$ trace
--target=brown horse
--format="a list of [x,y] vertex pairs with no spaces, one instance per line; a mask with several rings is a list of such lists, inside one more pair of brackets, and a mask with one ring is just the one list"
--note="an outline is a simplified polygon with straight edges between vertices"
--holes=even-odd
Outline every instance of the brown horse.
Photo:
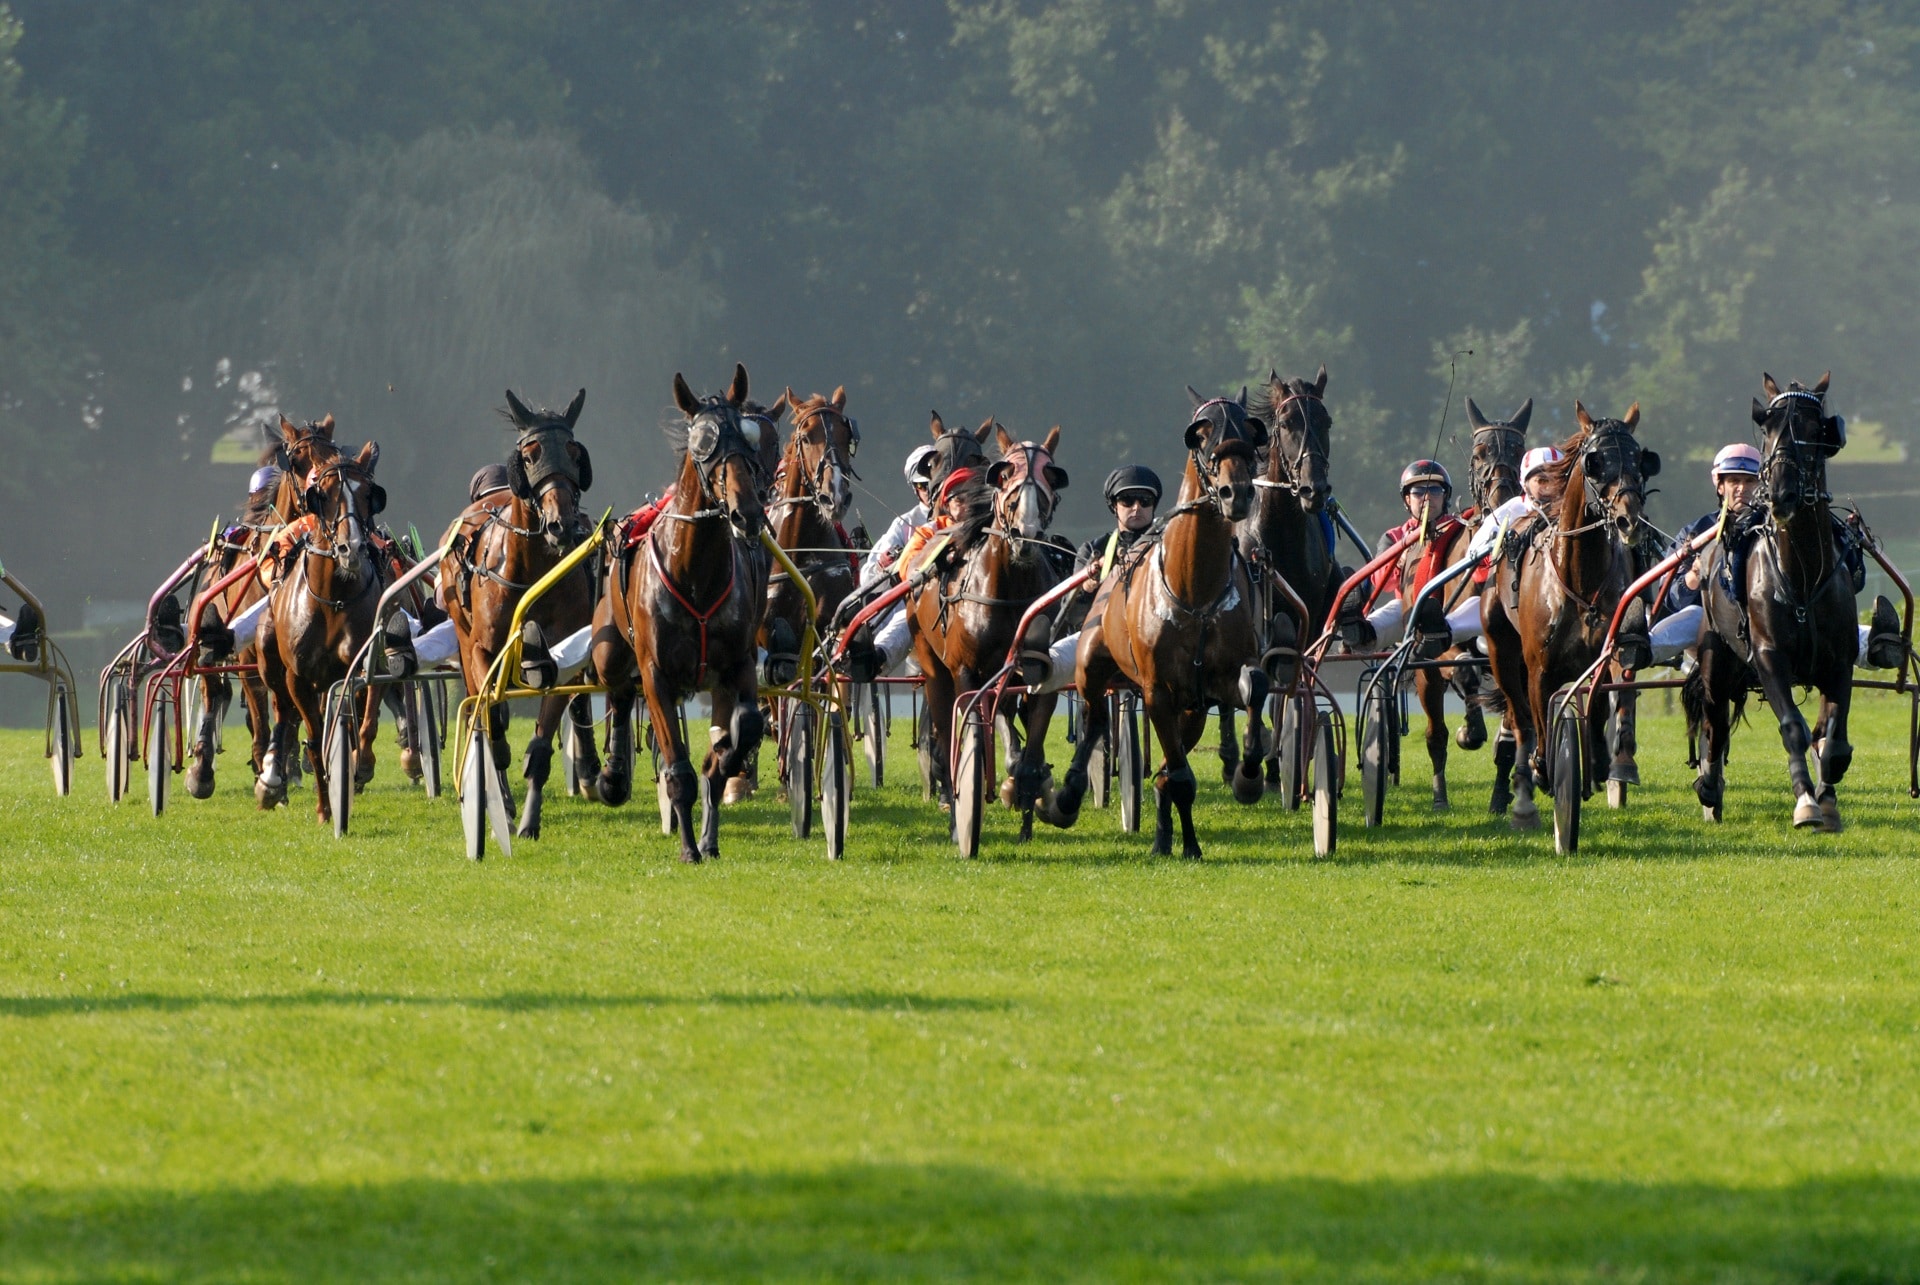
[[[1518,829],[1533,829],[1540,823],[1534,796],[1534,780],[1548,781],[1550,700],[1561,687],[1581,675],[1600,656],[1611,618],[1634,572],[1632,541],[1638,537],[1645,494],[1645,478],[1658,469],[1657,457],[1641,448],[1634,435],[1641,415],[1636,401],[1621,419],[1593,419],[1576,400],[1577,432],[1560,445],[1565,459],[1548,467],[1550,484],[1561,493],[1555,517],[1526,529],[1527,546],[1519,553],[1517,585],[1503,568],[1491,575],[1482,598],[1483,625],[1493,672],[1519,737],[1511,824]],[[1587,715],[1592,759],[1601,755],[1609,701],[1594,700]]]
[[[947,530],[947,548],[925,560],[917,553],[911,579],[919,585],[907,600],[912,648],[925,682],[933,776],[943,801],[950,805],[954,792],[949,754],[956,700],[959,693],[976,690],[1002,667],[1024,610],[1061,579],[1052,544],[1045,534],[1069,478],[1054,462],[1061,429],[1056,424],[1041,442],[1016,441],[991,417],[973,437],[978,444],[992,431],[1002,456],[961,490],[968,513]],[[1021,697],[1016,713],[1023,733],[1019,758],[1013,766],[1011,804],[1022,813],[1021,841],[1031,838],[1033,810],[1048,786],[1044,739],[1058,697],[1048,694]],[[935,442],[953,438],[934,417]]]
[[1259,800],[1264,788],[1257,767],[1268,676],[1251,661],[1260,656],[1261,630],[1251,572],[1234,532],[1252,505],[1255,452],[1268,437],[1264,423],[1248,413],[1245,389],[1238,398],[1206,399],[1189,388],[1197,408],[1183,438],[1188,458],[1179,497],[1157,538],[1139,540],[1101,584],[1078,643],[1076,681],[1086,718],[1070,769],[1045,819],[1062,826],[1074,823],[1088,782],[1087,759],[1108,733],[1108,687],[1119,678],[1137,686],[1166,758],[1155,778],[1158,807],[1154,854],[1172,854],[1172,809],[1180,811],[1183,856],[1197,859],[1203,854],[1191,819],[1198,786],[1187,755],[1201,737],[1209,704],[1237,704],[1249,714],[1245,763],[1234,779],[1234,797],[1245,804]]
[[[721,786],[754,755],[765,727],[756,692],[756,637],[766,600],[767,558],[758,541],[765,524],[756,445],[742,431],[742,408],[748,398],[748,373],[739,365],[725,395],[699,399],[677,373],[674,382],[675,403],[686,418],[683,455],[672,502],[640,540],[619,550],[609,574],[608,592],[594,611],[593,666],[607,687],[612,727],[597,789],[602,802],[617,806],[630,797],[633,765],[632,712],[638,691],[643,690],[681,843],[680,858],[688,863],[719,855],[718,821]],[[713,733],[698,785],[680,729],[678,704],[701,689],[711,694]],[[696,844],[691,817],[696,789],[703,803],[701,836]]]
[[[1852,752],[1848,730],[1853,672],[1859,646],[1855,597],[1835,535],[1826,480],[1826,461],[1845,444],[1843,421],[1825,411],[1830,372],[1810,389],[1795,380],[1783,391],[1769,375],[1762,375],[1768,403],[1753,402],[1752,417],[1764,437],[1763,518],[1719,542],[1722,550],[1741,540],[1752,541],[1743,584],[1718,574],[1719,558],[1702,556],[1701,566],[1714,569],[1702,585],[1705,616],[1697,669],[1684,690],[1690,730],[1705,729],[1695,789],[1708,820],[1721,820],[1731,710],[1743,706],[1748,688],[1758,684],[1777,720],[1795,796],[1794,825],[1835,832],[1841,828],[1836,789],[1849,768]],[[1821,694],[1820,714],[1812,733],[1794,701],[1793,687],[1816,687]],[[1817,784],[1806,763],[1810,746],[1817,750],[1820,770]]]
[[[1429,526],[1427,537],[1404,553],[1399,564],[1399,595],[1404,608],[1411,613],[1415,596],[1429,580],[1464,559],[1474,527],[1503,503],[1521,494],[1519,472],[1533,403],[1529,397],[1507,421],[1489,421],[1470,397],[1464,402],[1472,434],[1470,481],[1473,520],[1457,525],[1443,521]],[[1427,719],[1425,741],[1432,768],[1433,807],[1438,811],[1449,807],[1446,771],[1449,738],[1445,715],[1445,697],[1450,686],[1460,694],[1467,707],[1456,740],[1461,750],[1475,750],[1486,744],[1485,705],[1478,666],[1464,665],[1445,669],[1424,668],[1413,671],[1412,687]],[[1446,588],[1444,601],[1436,603],[1437,614],[1449,613],[1479,589],[1465,573]],[[1459,648],[1450,648],[1435,659],[1461,660],[1466,654]],[[1507,739],[1506,762],[1510,772],[1514,741]],[[1408,629],[1415,628],[1409,613]]]
[[[509,487],[477,499],[456,519],[457,538],[439,568],[443,604],[455,627],[467,694],[479,693],[497,654],[508,644],[514,612],[527,590],[560,563],[592,530],[578,503],[593,481],[591,455],[573,435],[585,400],[582,388],[564,412],[529,407],[508,389],[503,414],[517,436],[507,460]],[[543,595],[526,618],[534,630],[534,653],[592,623],[598,569],[589,559]],[[551,772],[554,734],[569,709],[567,697],[551,696],[542,699],[522,769],[528,792],[516,832],[521,837],[539,837],[545,785]],[[506,703],[492,705],[490,735],[493,764],[511,808],[503,777],[511,753],[505,735],[511,718]],[[574,710],[581,756],[579,780],[589,783],[598,772],[590,719],[581,700]]]
[[[319,820],[331,820],[327,768],[321,751],[327,690],[346,675],[354,657],[372,634],[384,567],[372,544],[373,520],[385,507],[385,492],[373,479],[379,451],[371,441],[351,460],[326,440],[309,437],[298,444],[289,434],[290,461],[296,469],[303,467],[301,517],[276,538],[277,572],[259,628],[259,672],[274,696],[275,714],[272,737],[256,787],[256,797],[263,809],[285,801],[287,756],[294,752],[295,719],[305,722],[307,754],[314,770]],[[361,706],[355,766],[356,785],[370,779],[374,768],[373,740],[380,706],[369,688]]]

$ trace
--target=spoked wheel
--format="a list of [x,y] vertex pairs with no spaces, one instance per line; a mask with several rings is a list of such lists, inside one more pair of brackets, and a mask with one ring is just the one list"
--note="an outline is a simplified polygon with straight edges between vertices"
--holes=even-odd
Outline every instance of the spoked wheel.
[[128,684],[121,678],[110,679],[106,699],[107,719],[103,736],[102,750],[106,761],[106,778],[111,802],[117,803],[127,794],[130,784],[132,758],[131,699]]
[[[1104,697],[1109,703],[1109,729],[1089,752],[1087,768],[1091,801],[1095,807],[1106,808],[1110,803],[1114,770],[1113,756],[1110,750],[1113,734],[1113,697]],[[1085,718],[1080,719],[1080,736],[1088,735]]]
[[442,767],[441,738],[437,704],[430,689],[439,684],[418,684],[417,689],[418,721],[413,725],[418,744],[422,774],[422,782],[426,797],[437,798],[442,794]]
[[476,724],[467,745],[461,773],[459,799],[466,855],[470,860],[479,861],[485,857],[487,797],[491,777],[489,744],[483,728]]
[[868,712],[863,743],[870,784],[877,789],[884,785],[886,746],[889,730],[888,698],[883,684],[875,683],[866,686],[866,708]]
[[1360,716],[1360,765],[1364,826],[1371,828],[1381,824],[1398,734],[1397,710],[1393,710],[1389,683],[1373,682],[1365,689]]
[[838,860],[844,853],[850,808],[851,766],[847,730],[839,713],[835,712],[829,716],[822,756],[821,775],[821,808],[829,859]]
[[71,702],[65,685],[63,681],[56,685],[53,704],[52,749],[52,771],[57,795],[64,797],[70,795],[75,751]]
[[344,837],[349,829],[354,783],[354,724],[350,699],[344,698],[337,702],[327,730],[324,747],[327,769],[327,790],[335,838]]
[[1554,723],[1552,748],[1554,833],[1556,852],[1569,855],[1578,852],[1581,808],[1584,788],[1582,750],[1582,738],[1585,731],[1578,713],[1565,707]]
[[954,770],[952,823],[954,840],[962,858],[975,858],[978,853],[986,780],[991,767],[987,727],[975,709],[969,713],[963,726]]
[[1324,718],[1318,723],[1313,742],[1312,763],[1313,833],[1315,857],[1322,858],[1333,857],[1337,844],[1339,782],[1332,721]]
[[161,695],[155,701],[146,754],[150,809],[153,816],[160,816],[165,810],[171,775],[171,725],[174,712],[170,698]]
[[1306,793],[1306,772],[1309,756],[1304,750],[1306,720],[1303,712],[1305,697],[1300,695],[1289,697],[1275,694],[1272,720],[1275,738],[1275,755],[1278,771],[1278,787],[1283,808],[1288,811],[1299,810]]
[[803,840],[810,837],[813,820],[814,796],[813,792],[814,708],[809,702],[795,699],[788,702],[790,707],[785,764],[786,768],[786,784],[791,811],[792,831],[795,837]]
[[1141,802],[1143,778],[1139,722],[1136,712],[1137,699],[1128,693],[1118,700],[1118,716],[1110,726],[1110,737],[1114,737],[1115,751],[1114,755],[1120,806],[1120,825],[1123,832],[1138,833],[1140,826]]

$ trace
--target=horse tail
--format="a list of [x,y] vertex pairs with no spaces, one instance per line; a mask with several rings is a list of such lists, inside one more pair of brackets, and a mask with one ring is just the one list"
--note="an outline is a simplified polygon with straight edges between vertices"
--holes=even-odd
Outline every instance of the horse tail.
[[[1703,667],[1697,665],[1685,678],[1680,690],[1689,738],[1697,737],[1705,717],[1707,700]],[[1744,705],[1744,695],[1740,701]]]

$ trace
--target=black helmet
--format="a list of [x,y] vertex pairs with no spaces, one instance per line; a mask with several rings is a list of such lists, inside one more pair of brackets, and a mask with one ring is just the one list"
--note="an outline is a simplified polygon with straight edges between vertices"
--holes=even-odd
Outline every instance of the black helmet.
[[469,490],[470,501],[477,502],[485,495],[497,491],[510,489],[511,481],[506,464],[494,463],[482,467],[472,477]]
[[1151,492],[1156,508],[1162,497],[1163,489],[1158,476],[1145,466],[1131,465],[1114,470],[1106,479],[1103,488],[1103,498],[1110,509],[1115,508],[1120,494],[1129,491],[1146,491]]

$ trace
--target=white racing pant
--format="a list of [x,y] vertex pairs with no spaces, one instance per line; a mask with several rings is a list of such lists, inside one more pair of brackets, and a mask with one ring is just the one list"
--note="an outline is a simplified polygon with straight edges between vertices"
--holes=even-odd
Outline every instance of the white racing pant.
[[[1699,640],[1703,609],[1698,603],[1678,610],[1654,623],[1650,631],[1654,666],[1670,666],[1676,664],[1683,653],[1694,648]],[[1869,626],[1858,625],[1858,656],[1856,667],[1867,668],[1866,657]]]
[[0,646],[4,646],[13,636],[15,629],[15,621],[3,615],[0,615]]

